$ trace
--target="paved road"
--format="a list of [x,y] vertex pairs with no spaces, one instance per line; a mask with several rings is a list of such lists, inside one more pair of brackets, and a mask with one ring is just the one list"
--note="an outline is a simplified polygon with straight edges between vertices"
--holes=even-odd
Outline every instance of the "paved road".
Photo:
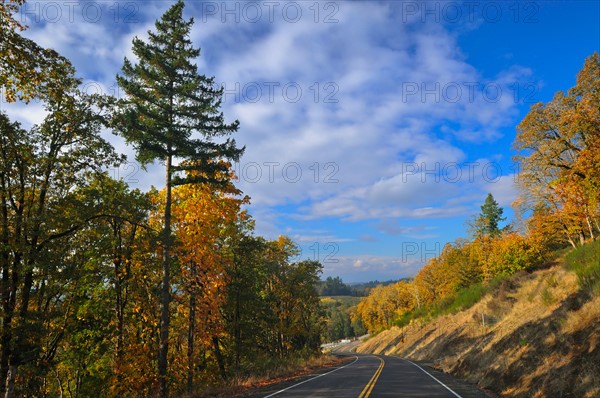
[[436,380],[423,369],[412,363],[396,357],[360,354],[346,354],[354,357],[353,361],[343,366],[288,387],[268,394],[264,397],[289,398],[306,398],[310,397],[345,398],[414,397],[429,398],[450,398],[463,397],[440,382]]
[[330,369],[319,374],[309,376],[295,382],[289,382],[269,387],[244,396],[254,398],[368,398],[393,397],[420,398],[489,398],[490,396],[475,387],[465,383],[451,376],[397,357],[366,354],[359,354],[352,352],[359,341],[337,347],[334,354],[349,357],[349,362],[342,366]]

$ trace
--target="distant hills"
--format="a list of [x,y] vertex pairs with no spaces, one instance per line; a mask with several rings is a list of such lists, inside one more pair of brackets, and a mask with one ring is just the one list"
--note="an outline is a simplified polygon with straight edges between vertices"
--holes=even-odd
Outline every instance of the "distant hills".
[[367,282],[362,282],[344,283],[342,279],[339,277],[327,277],[324,281],[320,281],[317,287],[317,290],[320,296],[352,296],[361,297],[369,295],[370,290],[379,285],[388,285],[396,283],[403,280],[410,280],[410,278],[405,278],[394,280],[380,281],[376,280]]

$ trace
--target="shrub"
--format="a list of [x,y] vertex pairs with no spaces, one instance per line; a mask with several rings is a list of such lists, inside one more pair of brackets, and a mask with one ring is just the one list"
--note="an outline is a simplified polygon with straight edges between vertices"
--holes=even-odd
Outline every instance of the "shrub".
[[528,239],[515,233],[504,235],[501,239],[496,240],[492,246],[489,255],[486,260],[484,270],[485,270],[486,278],[491,279],[500,276],[511,275],[521,270],[531,269],[540,263],[541,259],[540,251],[537,246],[528,241]]
[[596,241],[575,249],[566,255],[565,260],[566,267],[576,273],[581,288],[595,295],[600,295],[600,241]]

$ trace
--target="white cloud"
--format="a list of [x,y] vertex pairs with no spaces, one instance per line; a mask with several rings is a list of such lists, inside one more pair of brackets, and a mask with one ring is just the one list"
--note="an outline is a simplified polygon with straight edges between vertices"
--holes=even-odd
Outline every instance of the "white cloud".
[[[391,2],[342,2],[334,16],[339,23],[322,23],[326,10],[322,10],[317,24],[308,3],[301,3],[303,16],[297,23],[289,23],[277,9],[272,23],[263,8],[263,18],[255,24],[243,19],[237,24],[231,15],[222,23],[222,9],[215,15],[208,15],[205,3],[188,2],[185,14],[197,19],[191,35],[195,45],[203,50],[198,63],[201,71],[225,84],[227,90],[223,108],[227,120],[240,119],[241,127],[235,138],[248,149],[237,169],[240,188],[252,197],[251,211],[255,216],[259,233],[275,236],[285,229],[284,220],[311,220],[328,217],[352,220],[395,218],[440,218],[466,215],[483,192],[491,191],[504,206],[515,197],[509,176],[490,184],[481,177],[481,166],[477,166],[474,181],[438,181],[426,171],[450,164],[463,164],[472,159],[473,153],[463,148],[463,143],[488,143],[500,138],[503,129],[513,122],[517,105],[510,87],[530,76],[531,70],[516,65],[493,76],[485,76],[469,63],[458,43],[458,33],[441,24],[421,23],[416,18],[401,24],[398,5]],[[32,25],[27,34],[43,45],[53,47],[70,58],[86,81],[97,82],[107,93],[114,89],[114,76],[119,73],[124,56],[133,59],[130,42],[135,35],[142,38],[169,5],[164,2],[126,2],[137,5],[132,16],[123,8],[116,21],[110,4],[103,5],[104,17],[94,24],[80,16],[72,21]],[[390,274],[407,267],[395,268],[393,259],[361,257],[357,265]],[[136,175],[139,188],[164,185],[156,164]],[[39,106],[14,107],[9,112],[18,119],[34,124],[43,114]],[[326,231],[317,235],[296,231],[286,231],[301,240],[332,239],[341,234]],[[133,151],[119,138],[107,134],[108,138],[133,161]],[[503,93],[495,100],[489,98],[496,86]],[[258,92],[262,95],[254,103],[246,98]],[[293,102],[298,87],[303,93]],[[291,205],[284,214],[278,207]],[[343,264],[353,268],[355,263],[349,260]]]
[[500,206],[506,207],[510,206],[516,200],[518,196],[518,191],[517,187],[515,183],[516,175],[513,174],[505,176],[499,178],[493,182],[488,184],[487,187],[488,191],[492,194]]
[[323,277],[331,276],[344,275],[343,279],[346,283],[377,280],[382,281],[394,279],[399,279],[414,276],[423,264],[419,259],[406,259],[404,262],[401,257],[389,256],[362,255],[356,256],[337,256],[333,259],[337,262],[324,263]]

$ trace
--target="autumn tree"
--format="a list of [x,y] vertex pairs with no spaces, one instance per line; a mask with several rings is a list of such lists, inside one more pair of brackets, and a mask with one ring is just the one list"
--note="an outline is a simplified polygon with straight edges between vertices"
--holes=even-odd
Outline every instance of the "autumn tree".
[[451,282],[452,290],[460,289],[481,281],[483,275],[482,270],[481,239],[470,242],[466,239],[459,238],[454,242],[446,246],[442,254],[445,258],[446,267],[448,274],[448,278]]
[[[103,215],[92,220],[77,231],[51,247],[45,255],[49,270],[35,282],[36,300],[32,309],[44,320],[43,327],[44,332],[37,336],[41,343],[43,353],[35,366],[29,365],[22,372],[30,371],[28,377],[23,377],[22,390],[37,396],[57,395],[62,391],[76,391],[83,396],[112,396],[122,394],[130,395],[125,387],[133,383],[133,379],[128,371],[132,333],[134,328],[131,318],[137,297],[132,293],[135,289],[133,266],[140,242],[140,235],[148,230],[146,223],[149,205],[146,195],[137,190],[131,190],[124,182],[111,179],[107,173],[87,173],[85,185],[75,191],[68,206],[72,212]],[[140,359],[142,353],[138,351],[134,354]]]
[[598,166],[600,148],[598,137],[600,130],[598,119],[598,109],[600,105],[600,57],[597,52],[586,59],[584,66],[578,75],[576,85],[566,93],[558,92],[550,102],[535,104],[517,128],[518,132],[514,145],[520,153],[516,158],[521,164],[519,183],[522,200],[521,207],[526,211],[534,211],[538,209],[550,209],[544,216],[545,221],[559,226],[564,240],[573,246],[584,243],[588,238],[593,239],[600,230],[598,202],[600,198]]
[[238,232],[238,226],[244,223],[248,216],[240,207],[249,201],[230,182],[226,185],[215,186],[210,184],[188,184],[177,186],[173,191],[173,227],[175,239],[173,250],[178,260],[179,273],[175,279],[178,286],[177,301],[181,304],[179,314],[187,314],[187,353],[187,391],[192,394],[195,377],[195,370],[198,366],[198,352],[211,350],[217,360],[217,364],[222,378],[226,378],[225,365],[221,351],[222,337],[225,333],[224,322],[221,309],[225,304],[225,292],[230,282],[228,278],[228,269],[234,265],[232,241]]
[[[165,164],[165,180],[166,194],[164,206],[164,222],[162,238],[163,276],[161,291],[161,332],[158,360],[161,397],[169,396],[167,379],[171,289],[171,260],[172,232],[171,221],[172,187],[186,183],[221,182],[218,175],[227,172],[228,164],[218,161],[224,158],[237,160],[242,152],[231,139],[217,141],[212,139],[229,135],[237,130],[238,122],[227,124],[219,110],[223,89],[214,89],[214,79],[200,74],[194,60],[200,53],[200,49],[194,48],[189,37],[193,19],[183,20],[184,2],[178,1],[155,24],[156,31],[150,31],[148,40],[144,41],[136,37],[133,41],[133,52],[138,59],[137,65],[126,58],[120,75],[116,79],[127,97],[119,102],[119,109],[115,117],[115,127],[136,150],[136,158],[143,166],[157,159]],[[184,171],[199,171],[195,174],[181,175]],[[185,160],[175,165],[174,158]]]
[[105,165],[118,162],[112,146],[101,137],[100,132],[103,121],[95,109],[95,100],[78,89],[80,82],[74,75],[74,69],[66,60],[53,73],[53,91],[48,93],[44,104],[47,114],[42,123],[26,131],[17,123],[11,122],[6,115],[0,114],[0,191],[2,251],[2,286],[0,292],[3,309],[3,319],[0,336],[0,392],[12,397],[16,374],[19,366],[37,359],[36,341],[29,339],[24,330],[41,319],[30,313],[35,294],[34,285],[38,275],[43,275],[49,264],[44,261],[45,252],[52,243],[67,237],[101,214],[84,212],[71,212],[69,204],[76,188],[85,186],[85,171],[99,172]]
[[417,299],[415,296],[415,290],[421,288],[412,282],[402,281],[386,286],[379,285],[372,289],[369,295],[361,299],[352,317],[355,324],[363,324],[369,332],[376,332],[390,327],[399,316],[414,309],[417,304]]
[[509,233],[502,237],[502,239],[495,241],[491,251],[483,267],[486,279],[491,279],[500,276],[505,276],[513,274],[518,271],[526,269],[531,269],[540,263],[541,257],[540,248],[534,244],[526,237],[513,233]]

